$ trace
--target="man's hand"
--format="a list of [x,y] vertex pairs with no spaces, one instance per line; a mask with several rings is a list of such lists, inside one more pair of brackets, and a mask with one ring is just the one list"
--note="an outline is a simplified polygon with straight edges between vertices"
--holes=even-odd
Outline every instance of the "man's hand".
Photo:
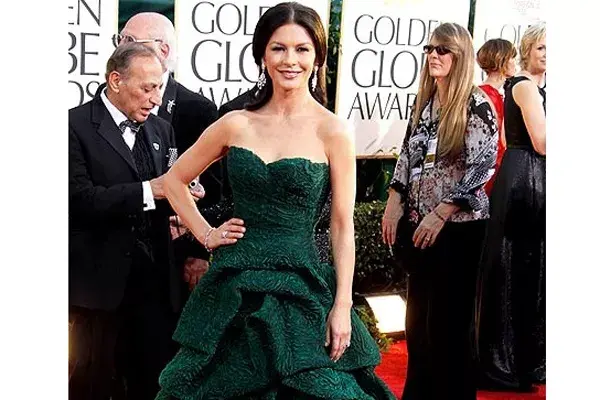
[[166,197],[165,195],[163,183],[164,181],[164,175],[162,175],[157,178],[150,180],[150,184],[153,196],[156,199],[163,199]]
[[201,199],[205,196],[205,191],[204,187],[200,184],[198,183],[195,187],[191,188],[190,187],[190,192],[195,201],[197,201]]
[[209,266],[208,261],[202,259],[196,258],[188,257],[184,264],[184,281],[188,283],[189,289],[191,291],[208,270]]

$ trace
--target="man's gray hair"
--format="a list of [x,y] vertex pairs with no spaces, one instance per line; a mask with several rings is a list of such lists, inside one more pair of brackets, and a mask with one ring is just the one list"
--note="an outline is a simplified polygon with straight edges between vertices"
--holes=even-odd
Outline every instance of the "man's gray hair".
[[105,79],[108,81],[109,74],[114,71],[118,72],[122,75],[127,75],[131,64],[134,59],[139,57],[146,58],[154,57],[161,65],[164,70],[164,66],[159,57],[153,49],[140,43],[130,42],[118,46],[107,61],[106,68]]

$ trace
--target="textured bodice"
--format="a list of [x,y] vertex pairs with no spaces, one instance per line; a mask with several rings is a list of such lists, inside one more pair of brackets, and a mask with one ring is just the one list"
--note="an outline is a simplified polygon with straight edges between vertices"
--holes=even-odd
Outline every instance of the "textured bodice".
[[[215,253],[215,262],[220,263],[225,262],[229,265],[242,263],[257,256],[266,262],[285,260],[298,262],[297,257],[308,258],[312,261],[319,259],[314,238],[314,231],[329,191],[329,166],[325,163],[314,162],[304,158],[284,158],[267,164],[251,150],[233,146],[229,151],[227,159],[230,183],[233,192],[234,212],[232,216],[243,219],[247,230],[244,238],[234,245],[221,247]],[[297,252],[300,247],[303,251]]]

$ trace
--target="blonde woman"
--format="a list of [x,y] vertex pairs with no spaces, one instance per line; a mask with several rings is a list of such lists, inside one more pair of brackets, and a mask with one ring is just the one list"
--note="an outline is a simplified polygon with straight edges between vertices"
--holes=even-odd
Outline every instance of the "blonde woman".
[[435,29],[429,43],[423,48],[427,55],[412,116],[390,186],[389,196],[382,223],[383,241],[389,245],[395,245],[396,252],[409,272],[406,327],[409,358],[406,384],[402,400],[441,399],[476,400],[476,393],[472,359],[472,323],[475,295],[475,284],[485,221],[488,217],[488,199],[483,188],[495,163],[497,152],[498,126],[490,105],[477,87],[473,85],[475,56],[471,36],[463,26],[445,22]]
[[545,92],[541,87],[546,69],[545,25],[533,25],[525,32],[520,45],[520,62],[522,70],[505,83],[505,124],[507,147],[491,196],[491,217],[487,231],[482,259],[482,275],[479,281],[477,322],[479,363],[482,374],[481,387],[529,391],[534,383],[545,381],[545,166],[546,141],[545,118]]

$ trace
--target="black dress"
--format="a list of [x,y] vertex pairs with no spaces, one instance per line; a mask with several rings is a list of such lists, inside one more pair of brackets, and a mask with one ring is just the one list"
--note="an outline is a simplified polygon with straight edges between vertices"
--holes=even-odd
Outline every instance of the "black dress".
[[[544,382],[546,373],[545,360],[545,266],[545,215],[546,211],[545,198],[546,157],[536,153],[526,128],[521,111],[512,95],[512,88],[519,82],[528,78],[520,76],[508,79],[505,84],[505,127],[507,147],[490,199],[490,220],[486,231],[480,276],[478,280],[477,341],[481,388],[501,390],[530,390],[533,383]],[[544,111],[546,106],[545,91],[540,88],[539,93],[543,97]]]

